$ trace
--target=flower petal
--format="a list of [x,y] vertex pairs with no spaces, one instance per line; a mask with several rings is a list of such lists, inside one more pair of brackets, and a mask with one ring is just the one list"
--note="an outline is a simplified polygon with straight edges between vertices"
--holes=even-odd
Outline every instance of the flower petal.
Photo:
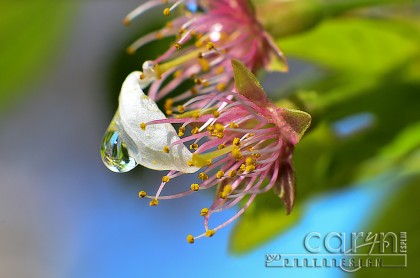
[[265,93],[261,85],[257,79],[249,69],[241,62],[237,60],[232,60],[232,64],[236,89],[238,93],[245,97],[259,106],[264,107],[268,106],[269,102],[265,95]]
[[278,113],[283,120],[285,124],[284,126],[285,130],[284,135],[288,138],[291,143],[296,144],[298,143],[305,132],[311,123],[311,116],[307,113],[303,111],[293,109],[283,108],[277,108]]
[[273,189],[274,193],[278,195],[282,200],[286,208],[287,214],[291,214],[290,213],[293,207],[296,193],[296,183],[295,174],[292,166],[288,163],[284,163],[280,168],[280,174],[278,179]]
[[146,123],[150,121],[164,119],[166,118],[154,101],[144,94],[142,89],[147,86],[149,82],[145,82],[140,79],[141,72],[137,71],[128,75],[122,86],[119,98],[119,106],[115,120],[118,132],[122,139],[127,145],[130,156],[134,157],[137,163],[151,169],[160,170],[175,170],[188,173],[196,172],[198,168],[188,166],[188,161],[192,159],[192,154],[182,143],[171,147],[169,153],[162,151],[165,147],[180,139],[172,124],[162,124],[146,126],[145,131],[140,128],[141,123]]

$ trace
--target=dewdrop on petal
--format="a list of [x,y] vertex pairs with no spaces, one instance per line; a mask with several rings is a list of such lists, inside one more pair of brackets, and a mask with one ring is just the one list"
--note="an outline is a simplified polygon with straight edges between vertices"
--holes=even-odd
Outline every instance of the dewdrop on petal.
[[[138,164],[151,169],[158,170],[166,170],[175,169],[181,172],[189,173],[197,171],[199,168],[187,166],[187,161],[192,160],[192,154],[185,145],[180,144],[173,146],[170,145],[180,139],[176,131],[171,124],[147,126],[147,122],[166,119],[166,116],[161,112],[156,103],[143,93],[143,89],[148,86],[151,82],[157,78],[153,69],[153,65],[148,62],[143,65],[143,72],[137,71],[130,73],[127,77],[122,86],[119,98],[119,106],[115,115],[104,136],[100,151],[104,164],[111,170],[115,172],[126,172],[131,170]],[[171,150],[167,152],[163,151],[164,149]]]

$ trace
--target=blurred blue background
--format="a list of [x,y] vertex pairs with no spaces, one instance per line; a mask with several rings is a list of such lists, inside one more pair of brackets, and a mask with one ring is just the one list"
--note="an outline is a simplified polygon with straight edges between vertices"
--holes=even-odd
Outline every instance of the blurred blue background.
[[[50,49],[41,62],[19,76],[19,83],[25,84],[12,92],[20,96],[1,107],[0,125],[0,277],[63,277],[155,277],[299,277],[340,277],[348,275],[338,269],[327,268],[287,269],[265,267],[265,254],[270,253],[304,253],[303,240],[305,235],[313,231],[324,233],[333,231],[349,233],[362,230],[384,200],[399,184],[390,173],[381,175],[372,180],[317,196],[301,207],[304,215],[297,225],[280,236],[244,255],[234,255],[228,252],[229,240],[232,225],[220,231],[211,239],[201,239],[192,245],[186,243],[185,236],[190,233],[196,234],[202,231],[202,220],[196,213],[212,201],[212,194],[198,194],[181,199],[161,202],[159,206],[151,208],[144,200],[138,200],[137,193],[139,189],[152,188],[158,183],[162,174],[141,169],[123,175],[110,172],[102,163],[99,153],[99,145],[113,113],[109,95],[110,72],[116,53],[136,30],[122,26],[121,19],[138,4],[138,0],[110,1],[91,0],[62,4],[66,11],[53,39],[45,41]],[[306,65],[291,60],[291,75],[307,69]],[[47,24],[50,18],[33,10],[33,18],[42,16]],[[22,15],[23,24],[30,26],[32,19]],[[1,44],[14,44],[6,35]],[[0,74],[6,74],[9,68],[3,67]],[[140,19],[140,25],[148,23],[146,19]],[[266,81],[269,88],[272,81],[269,76]],[[33,29],[35,33],[43,33],[42,29]],[[21,2],[21,6],[32,4]],[[24,48],[31,48],[30,42]]]

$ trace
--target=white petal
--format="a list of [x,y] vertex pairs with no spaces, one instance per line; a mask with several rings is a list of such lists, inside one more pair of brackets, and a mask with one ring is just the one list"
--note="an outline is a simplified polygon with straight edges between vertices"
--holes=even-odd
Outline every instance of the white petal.
[[145,167],[156,170],[175,170],[187,173],[196,172],[199,168],[188,166],[187,162],[192,159],[192,153],[182,143],[171,148],[169,153],[163,152],[163,148],[180,139],[174,127],[170,124],[160,124],[147,126],[145,131],[140,128],[140,124],[155,120],[165,119],[166,117],[160,110],[154,101],[144,94],[142,88],[144,88],[151,82],[140,80],[140,76],[141,72],[137,71],[128,75],[122,86],[119,98],[119,108],[115,117],[115,121],[118,133],[127,146],[130,156],[134,157],[137,163]]

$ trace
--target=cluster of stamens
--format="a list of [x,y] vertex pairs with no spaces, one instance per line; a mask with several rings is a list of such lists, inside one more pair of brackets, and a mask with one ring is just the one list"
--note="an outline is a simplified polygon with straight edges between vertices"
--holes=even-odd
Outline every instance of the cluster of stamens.
[[197,182],[191,184],[187,190],[173,195],[161,195],[163,190],[170,180],[183,174],[183,173],[172,170],[163,177],[160,187],[155,195],[147,195],[143,190],[138,194],[142,198],[151,198],[150,205],[154,206],[158,204],[158,200],[182,197],[198,191],[211,188],[217,186],[216,199],[211,207],[202,209],[199,214],[205,218],[205,228],[206,232],[196,237],[188,237],[187,241],[191,243],[196,239],[203,236],[213,236],[215,232],[237,218],[243,211],[213,229],[209,229],[208,220],[211,214],[224,210],[235,205],[247,195],[251,196],[245,207],[249,205],[256,194],[270,190],[273,186],[278,174],[272,174],[279,163],[279,157],[282,149],[283,141],[279,139],[279,134],[277,129],[270,119],[263,117],[253,110],[251,103],[238,95],[234,98],[227,98],[230,94],[218,94],[201,96],[200,100],[204,98],[218,108],[186,112],[173,118],[153,121],[146,123],[140,123],[140,132],[147,132],[144,126],[168,123],[175,124],[182,124],[178,129],[179,140],[170,145],[165,147],[162,151],[169,154],[172,147],[178,144],[185,144],[193,152],[192,157],[187,166],[201,168],[197,173]]
[[[182,84],[189,81],[193,81],[191,87],[165,103],[165,112],[169,117],[175,112],[183,113],[185,108],[179,107],[181,103],[199,94],[206,94],[212,92],[231,92],[233,88],[232,75],[230,64],[230,59],[239,59],[249,68],[254,71],[268,64],[273,52],[281,56],[278,50],[273,51],[274,47],[270,42],[267,35],[254,17],[253,13],[245,3],[247,1],[238,1],[238,4],[231,4],[221,0],[205,1],[167,1],[153,0],[145,3],[133,11],[125,18],[124,23],[128,24],[136,17],[155,7],[162,5],[170,5],[163,9],[163,14],[168,17],[175,11],[180,12],[176,18],[168,22],[162,29],[148,34],[140,38],[128,47],[128,52],[133,53],[138,49],[151,42],[165,38],[175,38],[173,46],[155,60],[151,61],[156,67],[159,79],[155,81],[149,89],[148,96],[157,102],[172,92]],[[202,108],[206,103],[196,101],[195,105],[187,108],[192,110]],[[241,31],[238,30],[237,26],[241,26]]]

